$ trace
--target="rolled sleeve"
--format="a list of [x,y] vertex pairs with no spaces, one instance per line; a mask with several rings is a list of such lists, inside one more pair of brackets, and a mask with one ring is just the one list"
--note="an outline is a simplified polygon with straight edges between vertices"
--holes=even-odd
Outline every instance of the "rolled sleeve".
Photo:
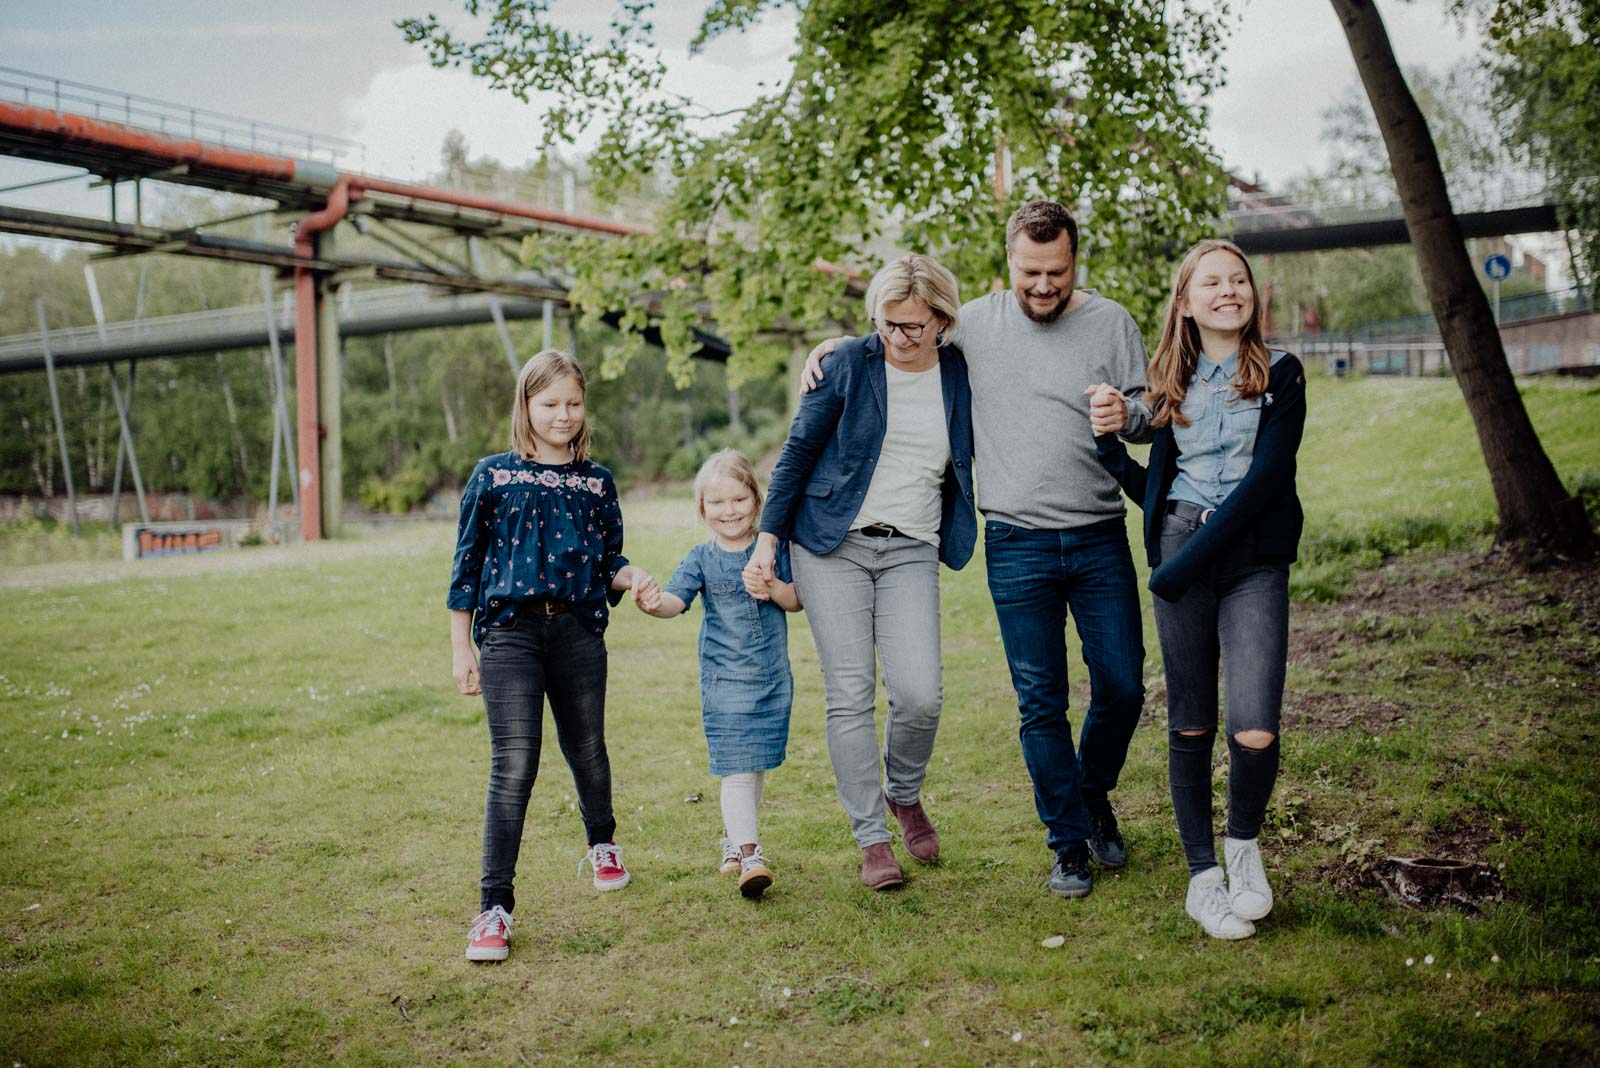
[[663,591],[680,599],[684,604],[686,611],[704,587],[704,573],[699,548],[696,547],[689,552],[680,563]]

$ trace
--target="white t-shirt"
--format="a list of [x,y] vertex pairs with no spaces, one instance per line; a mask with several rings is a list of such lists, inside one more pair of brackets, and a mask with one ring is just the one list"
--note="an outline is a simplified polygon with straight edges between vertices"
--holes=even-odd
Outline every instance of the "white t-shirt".
[[949,434],[945,419],[940,366],[936,364],[922,372],[902,371],[885,361],[887,396],[887,425],[881,453],[862,505],[850,529],[877,524],[889,525],[912,537],[938,547],[944,475],[950,461]]

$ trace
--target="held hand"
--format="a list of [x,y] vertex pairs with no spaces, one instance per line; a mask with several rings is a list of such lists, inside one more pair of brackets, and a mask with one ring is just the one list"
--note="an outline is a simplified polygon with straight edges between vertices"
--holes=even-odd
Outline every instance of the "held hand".
[[775,579],[776,537],[769,533],[762,533],[757,536],[756,546],[742,573],[747,592],[753,597],[765,600],[769,595],[767,584]]
[[832,338],[819,343],[808,355],[801,376],[801,394],[813,391],[825,376],[822,371],[822,359],[834,351],[840,339]]
[[663,595],[661,590],[652,582],[649,588],[638,591],[635,596],[635,603],[641,612],[652,616],[656,614],[662,605]]
[[753,570],[754,560],[743,569],[741,574],[747,594],[755,599],[765,601],[770,599],[770,592],[767,581],[757,570]]
[[659,606],[661,592],[654,579],[641,569],[636,568],[632,577],[631,590],[636,604],[648,611],[647,606],[653,602]]
[[453,647],[452,656],[452,673],[458,687],[459,693],[466,697],[481,694],[481,676],[476,651],[469,645]]
[[1097,435],[1120,432],[1127,424],[1127,404],[1125,396],[1113,386],[1103,383],[1086,388],[1083,393],[1090,396],[1090,416],[1093,433]]

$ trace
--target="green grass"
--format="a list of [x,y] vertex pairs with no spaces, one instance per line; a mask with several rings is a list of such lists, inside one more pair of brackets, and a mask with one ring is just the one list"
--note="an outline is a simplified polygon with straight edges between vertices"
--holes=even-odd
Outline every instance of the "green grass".
[[[1166,796],[1163,714],[1153,699],[1116,796],[1134,861],[1081,902],[1058,901],[1043,889],[1049,861],[1016,740],[1015,708],[979,561],[944,580],[945,717],[926,789],[946,858],[891,895],[864,891],[826,757],[817,661],[802,616],[791,630],[797,694],[788,762],[769,777],[762,833],[778,879],[766,901],[746,903],[716,871],[720,819],[698,722],[693,620],[651,621],[625,605],[613,616],[608,724],[619,832],[635,883],[601,896],[574,872],[583,845],[569,774],[550,745],[526,824],[513,958],[501,966],[469,966],[460,951],[475,904],[487,743],[480,704],[452,693],[442,592],[452,532],[436,526],[307,547],[146,562],[8,566],[0,586],[0,1063],[49,1064],[889,1064],[1582,1063],[1600,1042],[1600,941],[1594,669],[1600,662],[1592,578],[1502,575],[1478,557],[1413,555],[1360,578],[1348,601],[1297,607],[1283,771],[1264,847],[1281,900],[1254,940],[1208,941],[1181,911],[1185,874]],[[1426,517],[1439,499],[1385,493],[1401,475],[1393,456],[1457,455],[1438,383],[1317,382],[1301,480],[1312,524],[1346,520],[1355,531]],[[1505,889],[1478,914],[1402,910],[1364,881],[1362,870],[1384,856],[1435,847],[1467,826]],[[1583,386],[1540,385],[1530,400],[1564,476],[1592,460],[1597,397]],[[630,556],[661,575],[699,537],[683,495],[626,502]],[[1401,413],[1413,438],[1393,449],[1333,431],[1366,410]],[[1436,479],[1463,513],[1482,517],[1487,480],[1465,460]],[[1147,619],[1150,685],[1161,683],[1154,632]],[[1084,706],[1085,678],[1074,665],[1075,709]],[[1325,719],[1348,704],[1353,725]]]

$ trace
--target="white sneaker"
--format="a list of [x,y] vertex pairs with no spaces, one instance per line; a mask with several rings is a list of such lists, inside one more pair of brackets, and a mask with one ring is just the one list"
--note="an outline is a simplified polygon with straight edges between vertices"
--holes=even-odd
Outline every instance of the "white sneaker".
[[1208,935],[1215,938],[1233,940],[1249,937],[1255,933],[1254,924],[1233,912],[1224,883],[1224,873],[1220,867],[1213,867],[1191,877],[1186,897],[1186,913],[1201,924]]
[[1268,915],[1273,907],[1273,899],[1257,840],[1242,840],[1229,837],[1224,839],[1224,855],[1227,871],[1228,891],[1231,907],[1235,914],[1246,920],[1259,920]]
[[741,849],[727,837],[723,837],[721,841],[721,850],[720,873],[724,875],[738,874],[741,870]]

